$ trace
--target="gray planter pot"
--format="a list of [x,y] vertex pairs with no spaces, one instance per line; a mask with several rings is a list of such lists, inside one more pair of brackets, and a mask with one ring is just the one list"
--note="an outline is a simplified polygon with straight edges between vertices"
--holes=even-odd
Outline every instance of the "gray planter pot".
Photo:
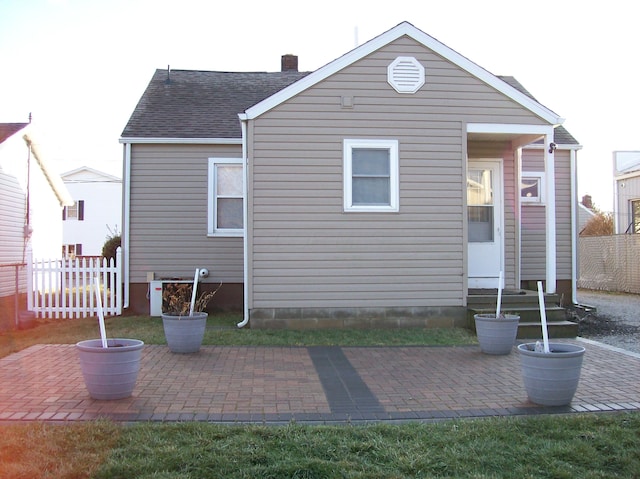
[[506,355],[510,353],[514,345],[517,334],[520,316],[507,314],[504,317],[496,318],[495,314],[474,314],[476,332],[481,351],[484,353],[494,355]]
[[577,388],[580,376],[585,348],[577,345],[562,343],[549,343],[550,353],[535,352],[535,343],[526,343],[518,346],[518,350],[520,357],[524,385],[530,401],[537,404],[548,406],[561,406],[570,404]]
[[164,331],[168,346],[173,353],[194,353],[199,351],[203,340],[208,314],[205,312],[195,312],[193,316],[179,316],[162,314]]
[[144,344],[141,340],[116,338],[107,340],[108,348],[103,348],[100,338],[82,341],[76,344],[82,372],[87,390],[92,398],[102,400],[110,400],[126,398],[132,395],[140,367],[141,354]]

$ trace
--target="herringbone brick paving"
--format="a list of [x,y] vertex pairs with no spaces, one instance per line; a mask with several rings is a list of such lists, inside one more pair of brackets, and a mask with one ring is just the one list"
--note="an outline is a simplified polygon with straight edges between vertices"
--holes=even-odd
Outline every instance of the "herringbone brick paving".
[[522,381],[516,348],[509,356],[490,356],[482,354],[477,346],[453,347],[352,347],[316,349],[301,347],[238,347],[204,346],[199,353],[188,355],[172,354],[166,346],[145,345],[139,377],[132,398],[113,401],[92,400],[85,389],[74,345],[36,345],[0,360],[0,421],[46,420],[51,421],[87,420],[103,417],[124,421],[176,421],[189,420],[223,422],[327,422],[385,420],[426,420],[443,418],[640,409],[640,355],[615,350],[593,342],[579,342],[587,348],[580,383],[571,406],[561,408],[545,408],[528,402]]

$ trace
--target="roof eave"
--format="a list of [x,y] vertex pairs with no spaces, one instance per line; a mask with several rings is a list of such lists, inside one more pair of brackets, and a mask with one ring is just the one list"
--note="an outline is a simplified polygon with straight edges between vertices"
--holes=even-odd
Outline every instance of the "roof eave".
[[242,144],[242,138],[178,138],[176,137],[172,138],[150,137],[121,137],[118,143],[125,144],[209,144],[232,145],[238,145]]

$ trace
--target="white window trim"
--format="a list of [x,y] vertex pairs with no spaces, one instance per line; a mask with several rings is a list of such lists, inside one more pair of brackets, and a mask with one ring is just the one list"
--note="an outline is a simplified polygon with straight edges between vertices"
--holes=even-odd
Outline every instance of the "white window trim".
[[[343,180],[344,192],[344,212],[399,212],[399,145],[398,140],[376,139],[345,139],[343,147],[343,162],[344,176]],[[352,194],[352,150],[358,148],[381,149],[388,149],[390,158],[390,205],[353,205]]]
[[524,170],[521,174],[521,180],[528,178],[537,179],[539,182],[539,197],[525,197],[521,196],[521,188],[519,188],[518,193],[520,195],[520,199],[521,203],[528,205],[545,205],[545,172],[526,172]]
[[[242,158],[208,158],[208,181],[207,224],[207,235],[218,237],[242,237],[244,233],[244,228],[233,229],[227,228],[216,228],[217,220],[217,199],[216,186],[217,182],[216,173],[216,165],[221,164],[234,164],[243,166],[243,162]],[[243,202],[246,200],[243,196]]]

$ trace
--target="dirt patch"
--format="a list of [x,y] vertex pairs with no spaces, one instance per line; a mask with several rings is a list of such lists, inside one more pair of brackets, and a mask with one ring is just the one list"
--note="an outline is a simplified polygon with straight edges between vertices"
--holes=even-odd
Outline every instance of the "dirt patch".
[[588,338],[592,336],[621,335],[636,334],[640,333],[640,327],[638,326],[627,324],[618,320],[611,319],[598,313],[592,313],[579,320],[578,326],[579,336]]

